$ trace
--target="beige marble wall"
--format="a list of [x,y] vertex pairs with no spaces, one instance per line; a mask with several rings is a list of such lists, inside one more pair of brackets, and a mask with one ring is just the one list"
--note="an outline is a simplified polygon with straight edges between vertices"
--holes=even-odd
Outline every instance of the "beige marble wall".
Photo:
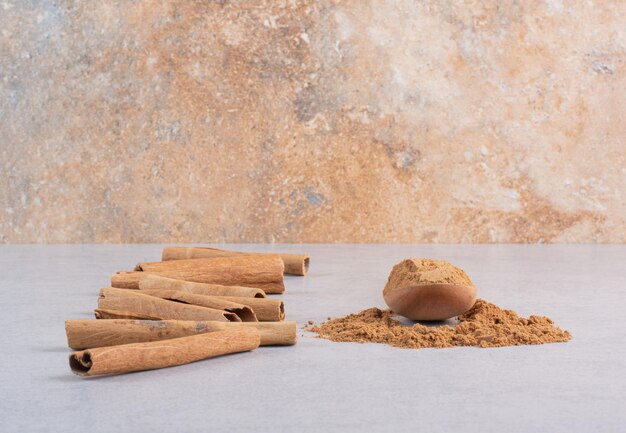
[[0,0],[0,242],[626,242],[626,3],[622,1],[405,1],[237,2],[200,0],[158,1],[52,1]]

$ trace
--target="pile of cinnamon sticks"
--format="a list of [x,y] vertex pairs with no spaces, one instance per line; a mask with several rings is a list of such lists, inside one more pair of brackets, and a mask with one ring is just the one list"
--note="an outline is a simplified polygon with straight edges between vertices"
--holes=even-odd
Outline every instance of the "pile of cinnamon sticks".
[[101,289],[95,314],[96,320],[69,320],[65,322],[68,346],[77,351],[70,355],[70,370],[81,376],[115,374],[175,366],[221,355],[254,350],[260,345],[292,345],[296,343],[297,322],[284,322],[284,305],[281,299],[266,296],[285,292],[283,274],[304,275],[308,272],[309,256],[297,254],[245,253],[209,248],[165,247],[160,262],[139,263],[132,272],[119,272],[111,277],[111,287]]

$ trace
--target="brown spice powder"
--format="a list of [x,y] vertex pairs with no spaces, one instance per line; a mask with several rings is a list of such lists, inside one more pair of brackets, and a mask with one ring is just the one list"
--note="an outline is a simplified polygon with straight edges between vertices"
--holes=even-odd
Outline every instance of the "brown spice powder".
[[474,286],[468,275],[461,269],[444,260],[438,260],[426,258],[406,259],[394,266],[389,276],[388,282],[384,289],[383,294],[392,290],[416,285],[435,284],[446,284]]
[[455,327],[447,326],[425,326],[418,323],[408,327],[392,318],[394,314],[391,310],[382,310],[374,308],[340,318],[330,320],[318,326],[305,326],[306,330],[316,332],[320,337],[339,342],[368,342],[383,343],[400,348],[442,348],[460,346],[492,347],[539,344],[570,341],[571,337],[570,333],[554,326],[553,321],[547,317],[531,315],[528,319],[518,316],[514,311],[503,309],[479,298],[473,307],[466,313],[458,317],[459,322]]

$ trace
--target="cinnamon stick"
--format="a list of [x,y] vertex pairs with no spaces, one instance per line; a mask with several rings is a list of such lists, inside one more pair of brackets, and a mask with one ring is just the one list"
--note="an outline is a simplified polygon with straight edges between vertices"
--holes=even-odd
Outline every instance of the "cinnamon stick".
[[[167,289],[146,289],[138,292],[159,298],[177,302],[231,312],[235,314],[244,322],[257,322],[258,320],[252,308],[243,304],[234,302],[221,297],[208,296],[189,293],[184,291]],[[236,298],[239,299],[259,299],[257,298]]]
[[159,341],[125,344],[116,346],[91,349],[72,353],[69,358],[70,367],[73,372],[80,376],[91,376],[109,374],[117,374],[176,366],[226,354],[235,353],[252,350],[258,347],[260,343],[260,337],[257,329],[228,329],[219,331]]
[[146,272],[133,272],[138,278],[138,288],[142,290],[147,289],[167,289],[180,290],[191,293],[213,296],[226,296],[249,297],[266,298],[265,292],[261,289],[241,286],[228,286],[216,284],[200,283],[169,278]]
[[[160,320],[156,317],[152,317],[147,315],[125,311],[119,310],[104,309],[96,308],[94,311],[95,319],[125,319],[144,320],[153,321]],[[238,323],[237,321],[232,323]]]
[[[278,255],[240,255],[231,257],[222,257],[203,259],[176,260],[161,262],[151,262],[141,263],[136,266],[135,271],[151,273],[171,278],[195,282],[225,285],[235,285],[262,289],[267,293],[280,293],[284,292],[283,272],[284,268],[283,262]],[[130,273],[124,273],[112,277],[112,283],[118,287],[137,289],[139,277]]]
[[[164,247],[162,255],[162,261],[202,258],[227,257],[238,255],[264,255],[273,253],[257,253],[239,252],[213,248],[203,247]],[[284,273],[289,274],[303,276],[307,274],[309,267],[310,260],[309,256],[302,254],[277,253],[284,262]]]
[[159,319],[188,320],[203,320],[232,321],[238,322],[242,320],[235,313],[195,305],[191,305],[162,299],[135,291],[113,288],[103,288],[100,292],[96,314],[97,319],[103,317],[102,311],[111,310],[131,315],[136,318]]
[[261,346],[274,345],[292,345],[296,343],[297,337],[297,327],[296,322],[245,322],[189,321],[167,320],[162,321],[118,319],[119,320],[67,320],[65,324],[68,346],[75,350],[80,350],[97,347],[114,346],[124,344],[155,341],[224,330],[226,329],[237,330],[253,328],[259,332]]
[[227,296],[220,296],[219,298],[232,302],[245,305],[253,309],[258,320],[264,322],[279,321],[284,320],[285,315],[284,308],[284,304],[281,299],[271,298],[246,298]]

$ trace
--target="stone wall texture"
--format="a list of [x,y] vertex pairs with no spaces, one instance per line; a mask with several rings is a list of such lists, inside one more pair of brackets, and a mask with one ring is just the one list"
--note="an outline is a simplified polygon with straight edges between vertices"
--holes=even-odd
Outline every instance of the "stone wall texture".
[[41,242],[626,242],[626,3],[622,1],[400,1],[305,1],[111,0],[0,0],[0,243]]

